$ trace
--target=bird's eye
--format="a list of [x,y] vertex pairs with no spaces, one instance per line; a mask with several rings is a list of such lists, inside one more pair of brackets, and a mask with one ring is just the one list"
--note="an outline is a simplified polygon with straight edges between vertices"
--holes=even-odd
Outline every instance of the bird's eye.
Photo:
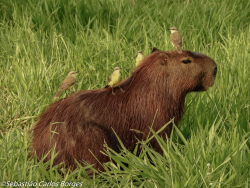
[[187,64],[191,63],[191,60],[182,60],[182,63]]

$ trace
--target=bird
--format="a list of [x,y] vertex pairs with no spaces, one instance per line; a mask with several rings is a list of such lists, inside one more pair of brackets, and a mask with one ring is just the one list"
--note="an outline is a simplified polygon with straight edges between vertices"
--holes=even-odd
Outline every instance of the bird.
[[113,73],[109,76],[108,83],[105,87],[106,88],[111,87],[112,89],[112,94],[115,95],[115,93],[113,91],[113,87],[118,86],[123,93],[124,91],[119,85],[119,84],[121,81],[122,77],[120,71],[122,68],[118,67],[115,67]]
[[182,37],[180,33],[176,27],[172,27],[169,29],[167,29],[171,31],[170,40],[171,41],[173,46],[177,48],[177,52],[180,53],[182,53],[182,48],[181,50],[182,44]]
[[144,55],[142,51],[143,50],[139,50],[136,58],[135,61],[136,66],[138,66],[142,61],[144,57]]
[[63,90],[69,90],[73,88],[76,81],[76,76],[78,72],[76,71],[70,71],[67,76],[63,81],[58,90],[58,91],[54,97],[54,98],[58,98]]

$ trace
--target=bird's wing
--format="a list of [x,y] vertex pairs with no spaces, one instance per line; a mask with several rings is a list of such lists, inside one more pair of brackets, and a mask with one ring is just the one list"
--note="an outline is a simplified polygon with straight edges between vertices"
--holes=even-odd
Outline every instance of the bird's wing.
[[122,79],[122,76],[120,72],[118,80],[119,84],[120,83]]
[[71,86],[75,84],[76,80],[75,78],[69,78],[65,79],[62,83],[60,87],[60,90],[64,90]]
[[171,42],[175,45],[173,46],[176,46],[177,48],[181,48],[180,44],[175,40]]
[[107,88],[111,85],[109,85],[111,80],[112,74],[111,74],[108,79],[108,83],[107,84],[104,88]]
[[178,43],[178,47],[182,47],[182,35],[181,37],[180,33],[174,33],[170,35],[170,39],[175,46],[176,46],[177,48],[176,43]]

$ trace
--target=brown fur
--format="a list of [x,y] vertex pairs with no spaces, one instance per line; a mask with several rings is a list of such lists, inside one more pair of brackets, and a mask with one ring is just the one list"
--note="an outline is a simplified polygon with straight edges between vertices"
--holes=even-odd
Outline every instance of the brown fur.
[[[89,164],[93,164],[96,169],[103,170],[102,166],[99,164],[89,151],[89,149],[102,164],[110,160],[110,159],[101,153],[103,150],[103,144],[106,143],[115,151],[119,152],[119,147],[118,142],[111,128],[113,128],[127,149],[133,150],[138,139],[140,140],[145,139],[149,132],[149,128],[152,124],[156,111],[158,110],[154,123],[153,128],[156,132],[171,119],[174,118],[175,124],[179,122],[184,111],[185,96],[188,92],[195,91],[205,91],[214,84],[216,73],[216,64],[212,59],[202,54],[185,51],[181,54],[175,51],[169,52],[154,51],[148,56],[144,58],[143,62],[139,65],[129,78],[126,79],[119,85],[126,93],[121,92],[119,87],[113,87],[117,95],[112,95],[110,88],[80,91],[68,97],[52,103],[48,109],[41,115],[33,130],[33,145],[32,151],[41,159],[43,155],[50,151],[51,147],[56,145],[56,152],[60,151],[53,164],[64,162],[65,167],[74,169],[76,166],[74,159],[87,162]],[[169,125],[160,133],[160,137],[166,134],[170,136],[172,129],[172,125]],[[151,144],[155,150],[161,151],[155,140],[151,140]],[[58,132],[54,134],[50,146],[50,137],[53,133],[50,130]],[[144,133],[144,134],[129,130],[131,129],[138,130]],[[50,159],[50,153],[45,160],[46,161]]]

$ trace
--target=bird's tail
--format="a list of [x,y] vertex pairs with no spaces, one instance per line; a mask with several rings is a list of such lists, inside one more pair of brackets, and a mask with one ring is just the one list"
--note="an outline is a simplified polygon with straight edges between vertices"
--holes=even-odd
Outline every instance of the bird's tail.
[[182,52],[182,51],[181,47],[177,47],[177,52],[181,54]]
[[103,88],[107,88],[111,86],[107,85]]
[[54,97],[55,98],[59,98],[60,94],[61,94],[62,90],[59,90]]

